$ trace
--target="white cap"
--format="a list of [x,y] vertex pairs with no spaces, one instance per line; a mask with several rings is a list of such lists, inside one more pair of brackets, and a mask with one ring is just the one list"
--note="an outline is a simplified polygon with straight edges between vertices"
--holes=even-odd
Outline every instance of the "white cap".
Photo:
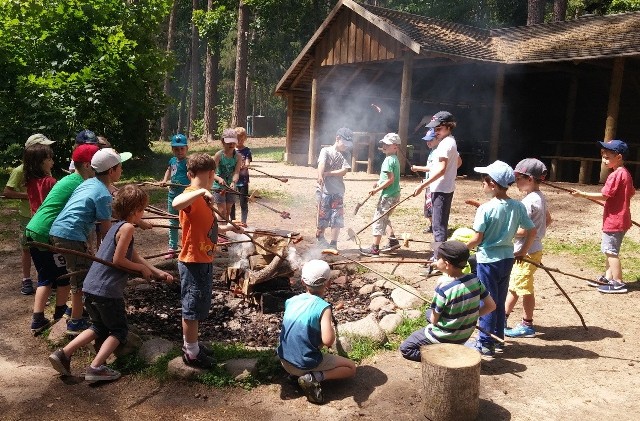
[[309,286],[315,287],[323,285],[330,277],[330,268],[327,262],[320,260],[310,260],[309,262],[305,263],[302,269],[301,274],[301,278],[303,283]]
[[114,149],[110,148],[103,148],[96,152],[93,156],[91,160],[91,166],[96,173],[102,173],[119,164],[131,158],[132,154],[128,152],[124,152],[121,154],[117,153]]
[[398,134],[394,133],[387,133],[384,137],[384,138],[379,141],[388,145],[390,145],[394,144],[399,145],[401,144],[401,140]]
[[39,134],[34,134],[29,137],[25,143],[25,148],[38,144],[49,145],[50,145],[56,142],[49,140],[45,135],[41,134],[37,133]]

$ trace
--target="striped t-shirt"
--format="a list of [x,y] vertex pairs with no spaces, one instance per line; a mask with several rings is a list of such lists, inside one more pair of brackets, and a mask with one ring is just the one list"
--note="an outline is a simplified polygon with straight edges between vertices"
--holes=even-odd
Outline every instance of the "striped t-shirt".
[[475,274],[468,274],[444,284],[436,286],[431,308],[440,315],[439,319],[436,324],[429,324],[425,329],[425,335],[431,340],[441,343],[464,343],[472,334],[476,325],[479,315],[480,301],[489,295],[483,284],[477,278]]

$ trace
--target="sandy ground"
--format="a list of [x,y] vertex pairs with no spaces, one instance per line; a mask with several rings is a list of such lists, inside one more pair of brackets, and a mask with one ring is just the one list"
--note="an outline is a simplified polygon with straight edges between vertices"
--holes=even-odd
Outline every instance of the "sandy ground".
[[[32,337],[28,330],[33,298],[19,295],[19,254],[10,240],[5,241],[0,252],[0,284],[2,288],[0,322],[0,419],[60,419],[65,418],[100,419],[243,420],[253,418],[267,420],[299,420],[320,417],[341,420],[364,419],[423,419],[422,408],[429,400],[423,385],[419,364],[405,361],[395,352],[382,352],[360,364],[355,379],[325,386],[326,405],[310,405],[295,387],[285,382],[262,385],[252,390],[208,388],[199,384],[170,381],[161,383],[153,379],[127,376],[113,383],[93,387],[80,378],[60,379],[47,361],[49,350],[42,339]],[[586,419],[605,418],[623,420],[637,419],[639,407],[634,397],[640,388],[640,352],[637,339],[640,331],[636,322],[638,291],[637,282],[629,284],[630,293],[623,295],[603,295],[576,279],[561,275],[556,277],[584,317],[588,330],[583,328],[577,315],[547,275],[541,272],[536,275],[537,299],[535,321],[538,333],[536,338],[509,340],[505,352],[495,359],[482,362],[481,387],[481,420]],[[251,188],[261,188],[282,199],[271,201],[272,206],[289,210],[293,219],[283,220],[266,209],[254,206],[250,210],[249,223],[263,228],[277,227],[301,232],[309,244],[314,232],[315,206],[313,199],[315,173],[313,169],[276,163],[255,162],[259,169],[289,178],[287,185],[258,174],[252,175]],[[548,231],[548,237],[566,242],[599,241],[602,208],[544,187],[555,221]],[[346,225],[357,230],[367,224],[373,212],[373,200],[364,205],[356,216],[351,215],[356,203],[364,198],[377,176],[355,173],[347,175]],[[470,226],[475,210],[464,203],[465,198],[481,199],[480,182],[463,178],[458,181],[452,211],[452,225]],[[396,233],[409,232],[412,238],[430,240],[422,231],[421,198],[406,201],[393,218]],[[548,266],[589,277],[599,273],[578,259],[559,255],[546,255],[542,261]],[[144,255],[164,251],[167,233],[161,229],[138,234]],[[378,264],[376,269],[397,274],[411,283],[421,268],[414,264]],[[401,249],[395,257],[425,257],[429,245],[413,243],[410,249]],[[338,247],[348,254],[356,257],[357,247],[342,233]],[[417,177],[402,179],[403,197],[412,191]],[[636,242],[640,241],[640,230],[633,228],[627,235]],[[364,246],[370,244],[369,229],[360,234]],[[1,227],[14,232],[18,227]],[[640,214],[634,204],[634,215]],[[519,305],[514,312],[517,320]],[[585,189],[596,190],[596,185]]]

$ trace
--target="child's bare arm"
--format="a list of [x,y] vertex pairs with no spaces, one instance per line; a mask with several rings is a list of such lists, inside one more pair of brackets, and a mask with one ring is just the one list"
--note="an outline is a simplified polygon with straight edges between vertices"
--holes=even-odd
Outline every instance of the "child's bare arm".
[[202,188],[197,190],[192,191],[184,192],[175,197],[172,203],[172,207],[176,210],[180,210],[186,208],[198,198],[203,196],[207,199],[212,200],[212,196],[211,192],[206,189]]
[[521,250],[514,254],[515,258],[520,258],[526,256],[530,247],[533,243],[535,239],[537,233],[537,229],[535,227],[530,229],[528,229],[526,234],[525,241]]
[[546,214],[546,226],[548,227],[553,221],[553,220],[549,211],[547,209]]
[[579,190],[575,190],[570,193],[575,197],[581,197],[589,199],[600,200],[607,200],[609,196],[606,196],[599,192],[596,193],[586,192]]
[[239,176],[240,170],[242,166],[242,157],[241,155],[237,153],[236,156],[236,164],[232,178],[232,184],[231,188],[235,188],[235,186],[239,179]]
[[321,335],[323,346],[331,347],[335,341],[335,332],[333,328],[332,319],[332,311],[331,307],[327,307],[327,308],[323,313],[321,317]]
[[488,296],[483,299],[483,305],[480,307],[479,316],[482,316],[487,314],[490,313],[495,310],[497,306],[491,295],[486,295]]
[[468,243],[466,243],[468,249],[471,250],[475,248],[482,242],[483,238],[483,233],[481,232],[475,232],[475,234],[473,235]]
[[417,196],[421,192],[429,185],[444,175],[447,167],[448,159],[446,158],[440,158],[430,169],[430,175],[429,179],[418,185],[414,191],[413,196]]
[[372,195],[392,185],[394,181],[394,176],[393,172],[385,172],[388,176],[388,178],[384,183],[376,185],[378,186],[369,192],[369,195]]
[[28,200],[28,196],[26,192],[19,192],[16,190],[8,186],[5,186],[3,193],[4,196],[9,199],[19,199]]
[[[148,267],[143,264],[131,260],[126,257],[127,250],[133,238],[134,227],[131,223],[124,223],[116,235],[116,246],[113,257],[113,263],[126,269],[142,273],[142,277],[148,280],[151,278],[152,272]],[[132,254],[132,259],[134,255]]]
[[100,239],[104,238],[104,237],[107,233],[111,227],[112,223],[111,224],[111,220],[100,220],[99,222],[98,220],[99,226],[99,233]]
[[171,174],[170,169],[170,167],[168,167],[165,173],[161,182],[162,184],[167,183],[170,181]]
[[139,264],[143,265],[151,271],[153,278],[158,279],[164,280],[168,283],[172,283],[173,279],[172,275],[164,271],[160,270],[148,262],[148,261],[138,254],[135,248],[132,253],[132,261]]
[[438,321],[440,317],[440,313],[438,313],[432,309],[432,310],[430,313],[430,317],[429,322],[432,324],[436,324]]

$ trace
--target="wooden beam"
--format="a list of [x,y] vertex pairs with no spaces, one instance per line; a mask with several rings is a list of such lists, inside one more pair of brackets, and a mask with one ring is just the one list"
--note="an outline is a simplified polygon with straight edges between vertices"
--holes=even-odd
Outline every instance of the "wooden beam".
[[311,100],[310,123],[309,144],[307,164],[310,166],[314,166],[316,159],[316,154],[318,139],[318,102],[318,74],[317,70],[318,66],[314,66],[314,70],[312,84]]
[[493,107],[493,116],[491,126],[491,132],[489,144],[489,161],[492,162],[496,160],[498,156],[498,151],[500,139],[500,133],[501,119],[503,100],[505,73],[505,65],[498,65],[496,69],[496,77]]
[[412,86],[413,60],[413,54],[409,53],[406,53],[403,62],[402,84],[401,89],[398,131],[401,141],[402,152],[400,155],[400,166],[401,174],[405,174],[407,148],[408,132]]
[[285,153],[287,158],[286,159],[287,162],[291,162],[288,157],[292,152],[293,125],[294,96],[291,92],[286,95],[287,103],[287,117],[286,142]]
[[307,62],[303,68],[293,81],[290,86],[290,90],[296,87],[302,78],[303,78],[310,66],[313,66],[314,62],[314,58],[310,58]]
[[344,83],[344,86],[345,88],[349,86],[357,76],[361,73],[362,69],[363,68],[358,68],[348,77]]
[[[616,57],[613,62],[613,66],[610,85],[608,106],[604,134],[604,141],[609,141],[614,139],[616,135],[618,121],[620,101],[624,71],[625,59],[622,57]],[[609,169],[603,164],[601,164],[599,182],[604,183],[609,173]]]

